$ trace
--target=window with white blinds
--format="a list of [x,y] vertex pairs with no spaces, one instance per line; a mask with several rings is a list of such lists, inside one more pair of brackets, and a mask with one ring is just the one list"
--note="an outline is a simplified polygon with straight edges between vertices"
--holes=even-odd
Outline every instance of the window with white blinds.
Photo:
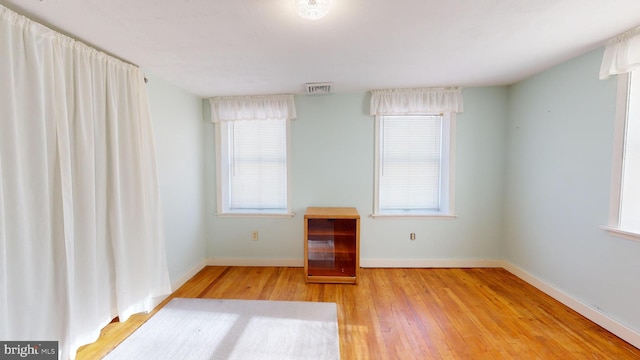
[[615,234],[633,240],[640,240],[640,187],[637,186],[640,182],[640,72],[635,71],[628,74],[618,75],[619,86],[618,93],[618,103],[614,160],[609,227]]
[[640,25],[609,40],[606,45],[600,69],[600,79],[606,79],[613,75],[617,76],[618,88],[616,108],[616,120],[610,206],[608,226],[604,227],[613,235],[632,240],[640,241],[640,179],[640,70],[638,66],[640,59]]
[[621,188],[620,221],[619,228],[636,234],[640,234],[640,185],[640,143],[640,71],[630,73],[630,78],[628,98],[628,107],[626,127],[625,132],[622,179]]
[[376,116],[376,192],[374,216],[397,215],[403,216],[450,215],[451,164],[452,158],[450,149],[451,145],[452,115],[398,115]]
[[288,198],[288,120],[237,121],[220,122],[220,180],[221,213],[239,213],[254,214],[267,213],[284,214],[289,213]]

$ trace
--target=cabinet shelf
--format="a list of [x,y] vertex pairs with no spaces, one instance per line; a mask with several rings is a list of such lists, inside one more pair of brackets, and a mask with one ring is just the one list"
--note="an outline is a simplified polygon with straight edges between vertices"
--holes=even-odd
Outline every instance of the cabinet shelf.
[[310,233],[308,234],[309,238],[322,237],[348,236],[353,236],[353,231],[351,230],[347,230],[339,229],[341,230],[323,229],[319,229],[314,230],[310,229]]
[[359,271],[359,215],[355,208],[326,208],[308,207],[305,216],[305,266],[304,268],[306,282],[337,283],[347,283],[356,284]]
[[354,249],[350,246],[340,243],[335,244],[334,242],[309,240],[307,244],[309,254],[310,253],[335,253],[337,254],[341,253],[352,254]]

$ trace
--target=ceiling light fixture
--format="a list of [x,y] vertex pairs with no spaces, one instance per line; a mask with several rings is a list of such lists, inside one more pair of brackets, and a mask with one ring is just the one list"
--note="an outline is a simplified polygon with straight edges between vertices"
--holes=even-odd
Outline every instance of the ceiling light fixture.
[[293,0],[293,4],[297,14],[301,17],[306,19],[315,20],[319,19],[325,16],[329,11],[331,6],[332,0]]

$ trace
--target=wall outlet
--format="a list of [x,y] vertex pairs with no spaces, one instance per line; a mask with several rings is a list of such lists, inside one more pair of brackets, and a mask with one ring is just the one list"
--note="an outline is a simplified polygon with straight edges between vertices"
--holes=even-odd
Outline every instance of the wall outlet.
[[416,238],[416,234],[414,233],[410,233],[410,240],[415,240]]
[[258,231],[253,231],[251,234],[251,238],[253,241],[257,241],[258,239]]

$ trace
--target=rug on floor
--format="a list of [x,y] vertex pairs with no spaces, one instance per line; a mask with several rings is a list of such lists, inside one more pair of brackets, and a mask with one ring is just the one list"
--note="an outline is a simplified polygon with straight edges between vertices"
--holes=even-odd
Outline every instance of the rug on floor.
[[139,359],[220,359],[283,360],[290,359],[335,360],[340,358],[337,319],[337,307],[335,303],[253,300],[235,300],[175,298],[166,305],[106,356],[106,360]]

